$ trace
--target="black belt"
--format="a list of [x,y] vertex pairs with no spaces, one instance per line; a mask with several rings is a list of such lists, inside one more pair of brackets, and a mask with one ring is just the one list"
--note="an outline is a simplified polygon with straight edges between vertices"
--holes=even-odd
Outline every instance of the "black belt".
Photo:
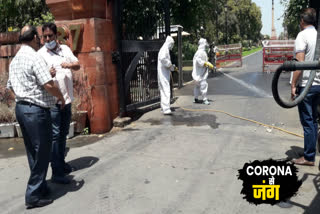
[[25,105],[34,106],[41,107],[39,108],[50,109],[47,107],[43,107],[33,103],[26,101],[18,101],[17,104]]

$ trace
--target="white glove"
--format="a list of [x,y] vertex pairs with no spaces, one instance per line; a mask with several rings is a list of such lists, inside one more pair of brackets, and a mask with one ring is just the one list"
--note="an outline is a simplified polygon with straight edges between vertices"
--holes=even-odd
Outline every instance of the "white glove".
[[175,69],[175,65],[173,63],[170,67],[170,71],[174,71]]

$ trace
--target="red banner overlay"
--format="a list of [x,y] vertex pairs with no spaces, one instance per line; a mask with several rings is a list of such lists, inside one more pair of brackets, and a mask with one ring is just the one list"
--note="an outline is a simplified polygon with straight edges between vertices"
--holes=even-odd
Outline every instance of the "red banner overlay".
[[294,57],[294,47],[295,41],[293,40],[265,40],[262,42],[263,46],[263,72],[267,70],[268,67],[270,71],[271,69],[269,68],[273,65],[278,65],[282,64],[286,61],[292,60]]
[[216,54],[217,58],[216,63],[217,68],[234,67],[241,67],[242,65],[242,48],[241,44],[231,44],[229,45],[221,45],[217,46],[217,50]]

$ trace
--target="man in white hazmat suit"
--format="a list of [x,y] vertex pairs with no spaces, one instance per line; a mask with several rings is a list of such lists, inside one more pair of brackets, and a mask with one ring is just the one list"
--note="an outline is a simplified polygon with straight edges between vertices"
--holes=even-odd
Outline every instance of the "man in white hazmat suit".
[[172,49],[174,45],[174,41],[172,37],[171,36],[167,36],[165,43],[164,43],[159,52],[158,57],[158,81],[161,99],[161,108],[162,112],[166,115],[170,115],[171,114],[170,103],[170,71],[174,71],[175,66],[172,64],[169,53]]
[[207,69],[213,69],[213,65],[209,62],[208,61],[208,57],[206,51],[206,49],[208,46],[207,40],[203,38],[202,37],[199,41],[199,46],[197,51],[194,56],[193,61],[193,69],[192,76],[195,81],[194,94],[194,103],[200,103],[199,99],[197,98],[201,95],[203,98],[203,103],[209,105],[210,103],[207,98],[207,96],[208,84],[206,80],[208,76],[208,72]]

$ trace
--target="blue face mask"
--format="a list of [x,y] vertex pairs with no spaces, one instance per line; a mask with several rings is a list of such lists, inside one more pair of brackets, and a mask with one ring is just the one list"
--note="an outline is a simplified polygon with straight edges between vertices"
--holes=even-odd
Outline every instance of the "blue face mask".
[[52,42],[46,43],[45,42],[45,47],[50,50],[54,49],[56,46],[56,41],[54,40],[50,41]]

